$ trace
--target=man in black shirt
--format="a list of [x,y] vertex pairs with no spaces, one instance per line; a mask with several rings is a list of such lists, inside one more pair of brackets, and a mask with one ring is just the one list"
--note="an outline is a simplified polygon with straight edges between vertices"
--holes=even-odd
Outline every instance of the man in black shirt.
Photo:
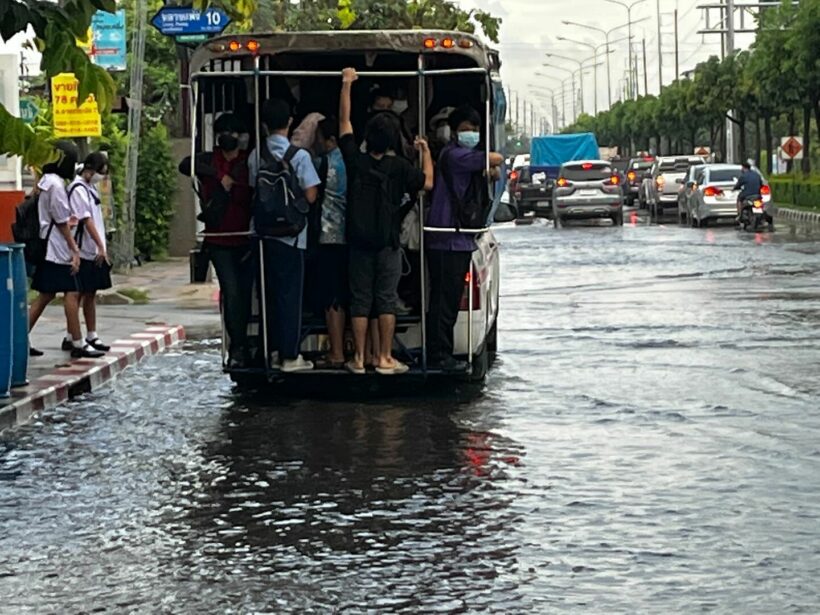
[[404,374],[409,368],[392,357],[392,347],[396,321],[397,288],[401,274],[401,257],[399,241],[401,223],[400,208],[405,194],[414,195],[423,189],[429,191],[433,188],[434,173],[429,148],[425,140],[417,138],[414,145],[422,154],[423,171],[418,170],[402,157],[386,154],[397,138],[395,124],[383,114],[376,115],[369,121],[365,130],[367,153],[361,153],[356,145],[351,120],[351,91],[353,82],[358,78],[355,69],[349,68],[343,71],[340,105],[340,147],[346,164],[348,179],[347,233],[350,250],[350,309],[356,354],[346,367],[354,374],[365,374],[364,357],[369,315],[375,311],[379,321],[380,345],[378,356],[375,360],[377,372],[384,375]]

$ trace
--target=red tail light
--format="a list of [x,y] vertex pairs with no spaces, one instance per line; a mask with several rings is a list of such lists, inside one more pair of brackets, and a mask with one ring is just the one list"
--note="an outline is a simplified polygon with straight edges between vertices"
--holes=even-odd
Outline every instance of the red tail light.
[[480,275],[473,276],[469,270],[465,277],[465,287],[460,306],[460,311],[469,311],[469,297],[468,292],[472,292],[473,310],[477,310],[481,309],[481,298]]
[[593,164],[591,163],[584,163],[581,165],[583,170],[589,170],[593,168]]
[[620,184],[620,177],[617,175],[612,175],[609,179],[605,181],[606,186],[607,185],[616,186]]
[[519,175],[519,174],[517,171],[513,170],[510,175],[510,180],[513,181],[517,180]]
[[642,159],[646,162],[651,162],[655,160],[654,157],[650,156],[646,156]]
[[723,191],[719,188],[711,186],[707,186],[704,190],[703,194],[707,197],[714,197],[719,196],[724,194]]
[[629,171],[627,175],[628,180],[631,182],[632,182],[636,181],[637,177],[637,174],[633,171]]
[[570,185],[570,183],[567,179],[563,177],[559,177],[556,181],[556,186],[562,188],[566,187]]
[[761,195],[763,196],[767,196],[771,195],[771,191],[770,186],[764,184],[761,188]]

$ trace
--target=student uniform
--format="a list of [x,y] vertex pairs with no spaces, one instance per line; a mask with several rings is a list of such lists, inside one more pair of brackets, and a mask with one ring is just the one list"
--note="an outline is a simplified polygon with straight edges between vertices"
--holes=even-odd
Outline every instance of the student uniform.
[[93,222],[100,236],[104,246],[106,246],[105,227],[98,190],[79,176],[73,180],[68,189],[69,201],[72,212],[78,223],[75,233],[75,242],[79,245],[81,262],[78,279],[81,292],[90,293],[111,288],[110,266],[106,263],[98,264],[96,260],[98,253],[98,246],[88,231],[86,226],[88,219]]
[[42,293],[51,294],[80,291],[78,276],[71,271],[72,256],[68,243],[56,225],[71,222],[71,212],[64,180],[55,173],[46,173],[37,184],[40,191],[38,202],[38,209],[40,224],[40,237],[47,240],[47,251],[45,261],[37,265],[32,282],[32,288]]

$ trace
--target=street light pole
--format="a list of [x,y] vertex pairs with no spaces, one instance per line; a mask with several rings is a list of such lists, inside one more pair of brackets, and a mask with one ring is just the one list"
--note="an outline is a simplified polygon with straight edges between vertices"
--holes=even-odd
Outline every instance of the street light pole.
[[627,11],[628,23],[627,21],[628,33],[628,49],[629,71],[629,98],[635,98],[636,91],[636,82],[637,72],[635,69],[636,66],[634,61],[633,48],[632,28],[633,22],[631,14],[633,9],[639,4],[647,0],[635,0],[629,4],[620,0],[605,0],[608,2],[623,6]]
[[595,66],[597,66],[597,54],[579,61],[573,58],[559,54],[553,53],[547,53],[546,56],[552,58],[556,58],[577,64],[579,68],[579,79],[580,101],[580,112],[584,114],[584,99],[583,76],[583,69],[586,62],[593,60]]

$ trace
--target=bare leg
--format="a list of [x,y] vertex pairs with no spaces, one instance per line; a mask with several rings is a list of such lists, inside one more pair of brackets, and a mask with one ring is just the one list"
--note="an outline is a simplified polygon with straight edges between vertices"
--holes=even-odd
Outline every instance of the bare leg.
[[354,338],[355,351],[354,360],[355,367],[363,368],[368,326],[368,319],[365,317],[354,317],[352,320],[352,327]]
[[87,332],[96,332],[96,291],[92,292],[82,293],[80,299],[84,316]]
[[378,322],[380,333],[380,344],[378,366],[384,368],[390,368],[394,366],[395,362],[392,356],[392,348],[396,322],[396,317],[392,314],[383,314],[379,316]]
[[73,341],[81,340],[82,337],[79,314],[80,304],[80,293],[76,292],[65,293],[64,304],[64,308],[67,325],[67,329]]
[[345,312],[340,309],[330,309],[326,311],[326,319],[330,340],[330,352],[328,358],[332,363],[340,363],[344,361],[344,338]]
[[55,298],[55,294],[51,293],[39,293],[38,295],[32,303],[29,312],[29,331],[31,331],[43,313],[45,309],[51,302]]
[[380,352],[380,341],[378,320],[376,319],[369,320],[368,336],[366,350],[365,363],[369,365],[377,366]]

